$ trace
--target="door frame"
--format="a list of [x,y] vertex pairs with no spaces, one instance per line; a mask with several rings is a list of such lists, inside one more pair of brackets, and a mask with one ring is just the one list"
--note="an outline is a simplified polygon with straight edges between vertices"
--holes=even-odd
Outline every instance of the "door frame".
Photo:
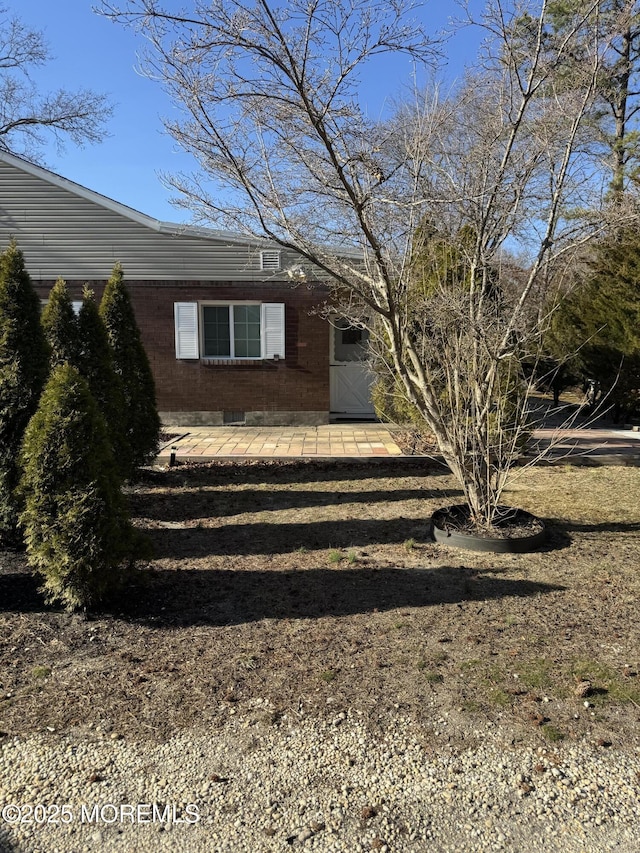
[[342,377],[349,371],[363,381],[366,375],[368,379],[369,391],[371,390],[373,376],[366,360],[339,362],[335,358],[336,331],[341,331],[331,322],[330,327],[330,343],[329,362],[330,384],[330,419],[361,420],[376,420],[375,410],[369,393],[369,406],[365,408],[355,402],[356,398],[354,393],[354,402],[351,406],[347,401],[346,406],[338,408],[336,404],[338,371]]

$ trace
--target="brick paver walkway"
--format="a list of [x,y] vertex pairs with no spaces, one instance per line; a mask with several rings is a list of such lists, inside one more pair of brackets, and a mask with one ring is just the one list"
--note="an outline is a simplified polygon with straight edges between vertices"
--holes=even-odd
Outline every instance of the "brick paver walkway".
[[[404,456],[393,438],[393,429],[381,424],[369,423],[326,424],[316,427],[166,427],[166,431],[176,436],[162,448],[159,455],[160,461],[168,461],[174,447],[177,459],[210,460],[242,457],[267,459],[286,458],[387,458]],[[550,459],[586,456],[605,464],[640,464],[640,433],[627,430],[598,429],[562,430],[541,429],[533,433],[530,448],[547,447],[553,442]]]
[[226,457],[287,458],[388,457],[401,456],[402,452],[395,442],[389,429],[380,424],[362,423],[352,423],[347,425],[333,424],[314,427],[201,427],[193,428],[169,427],[168,431],[181,437],[169,443],[160,451],[160,458],[169,457],[174,446],[177,458],[217,459]]

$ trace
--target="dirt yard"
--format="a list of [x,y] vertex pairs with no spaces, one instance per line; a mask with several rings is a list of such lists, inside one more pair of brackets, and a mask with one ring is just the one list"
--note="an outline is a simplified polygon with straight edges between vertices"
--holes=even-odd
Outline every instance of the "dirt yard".
[[428,541],[428,520],[434,509],[461,500],[459,491],[449,474],[425,461],[395,460],[370,465],[302,462],[187,465],[165,470],[149,470],[128,496],[136,524],[148,532],[155,550],[155,561],[140,570],[122,600],[109,613],[87,619],[44,606],[21,553],[0,553],[0,731],[4,734],[87,729],[113,737],[161,740],[189,726],[220,726],[233,714],[275,725],[282,717],[334,715],[351,708],[375,729],[398,711],[413,718],[429,738],[468,742],[477,728],[495,725],[510,742],[545,742],[583,738],[601,745],[637,744],[640,740],[640,626],[637,613],[640,588],[640,470],[632,468],[543,467],[520,474],[506,496],[508,502],[544,517],[550,530],[548,547],[536,554],[491,556],[447,548]]

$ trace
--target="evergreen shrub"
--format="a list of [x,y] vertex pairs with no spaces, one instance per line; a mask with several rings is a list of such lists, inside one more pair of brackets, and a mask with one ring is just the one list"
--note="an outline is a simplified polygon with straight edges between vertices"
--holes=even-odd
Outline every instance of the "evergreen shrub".
[[156,406],[155,385],[148,358],[143,345],[128,291],[124,283],[123,271],[120,264],[116,264],[104,292],[100,306],[100,315],[104,323],[112,351],[114,370],[121,380],[124,394],[125,434],[131,450],[131,462],[134,469],[150,462],[157,452],[160,428],[160,422]]
[[124,391],[121,379],[114,370],[112,353],[105,327],[96,304],[93,291],[85,286],[82,304],[78,317],[79,343],[79,352],[78,369],[88,382],[91,393],[105,419],[108,433],[117,469],[122,479],[127,479],[133,472],[132,452],[126,432]]
[[67,363],[54,368],[42,394],[39,406],[26,429],[20,460],[23,473],[19,488],[24,505],[20,520],[23,527],[29,565],[43,578],[43,591],[48,601],[61,604],[68,610],[93,608],[106,600],[121,586],[127,571],[136,555],[136,536],[129,520],[103,417],[89,390],[88,384],[75,367]]
[[20,475],[18,456],[26,427],[35,410],[48,373],[48,351],[40,321],[40,302],[25,268],[23,255],[13,240],[8,248],[0,255],[0,539],[6,544],[17,544],[19,540],[18,521],[19,509],[15,493]]
[[44,333],[50,349],[50,369],[66,362],[77,365],[79,354],[79,331],[76,317],[66,283],[63,279],[59,278],[50,292],[49,299],[42,312],[41,320]]

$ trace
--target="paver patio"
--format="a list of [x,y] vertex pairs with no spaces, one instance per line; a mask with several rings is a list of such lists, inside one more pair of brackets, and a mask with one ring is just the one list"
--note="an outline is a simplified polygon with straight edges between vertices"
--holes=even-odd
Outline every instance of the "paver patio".
[[[159,453],[159,461],[168,461],[173,451],[176,459],[209,460],[243,457],[265,459],[290,458],[348,458],[373,459],[403,457],[403,453],[394,439],[394,428],[378,423],[339,423],[311,427],[167,427],[166,431],[173,437],[163,445]],[[552,459],[587,456],[605,464],[637,464],[640,460],[640,433],[629,430],[602,429],[542,430],[533,431],[530,448],[553,446],[550,455]]]

